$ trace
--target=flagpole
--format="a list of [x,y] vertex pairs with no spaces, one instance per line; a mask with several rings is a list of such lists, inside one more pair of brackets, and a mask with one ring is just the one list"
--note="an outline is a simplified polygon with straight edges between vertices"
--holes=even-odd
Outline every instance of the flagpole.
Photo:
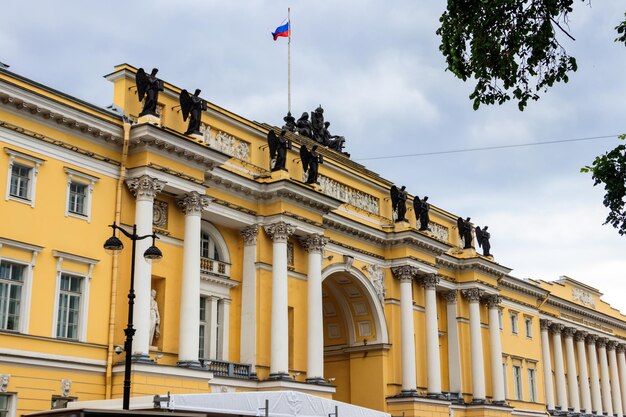
[[291,110],[291,89],[290,84],[291,86],[290,69],[290,49],[291,33],[292,27],[290,19],[290,7],[288,7],[288,111],[290,114]]

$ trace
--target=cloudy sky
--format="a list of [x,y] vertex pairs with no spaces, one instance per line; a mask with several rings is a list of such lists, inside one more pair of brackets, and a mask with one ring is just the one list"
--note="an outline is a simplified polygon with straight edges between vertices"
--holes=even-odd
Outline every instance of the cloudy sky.
[[85,100],[104,106],[112,101],[112,85],[101,77],[123,61],[147,69],[159,67],[159,76],[185,89],[202,88],[202,97],[250,119],[280,125],[287,108],[286,38],[273,42],[269,33],[286,17],[288,5],[292,10],[292,108],[295,116],[323,105],[332,133],[345,135],[351,157],[399,185],[406,185],[411,195],[428,195],[433,204],[464,217],[469,215],[479,225],[489,225],[495,261],[512,268],[514,277],[553,280],[564,274],[598,288],[606,300],[626,313],[626,237],[620,237],[614,229],[602,225],[608,211],[602,206],[603,189],[593,186],[590,176],[579,173],[580,167],[592,163],[593,157],[618,145],[618,139],[604,139],[500,150],[369,160],[365,158],[602,136],[626,133],[625,84],[626,48],[614,43],[616,25],[626,10],[623,0],[601,0],[591,6],[575,1],[569,29],[577,41],[561,36],[560,41],[578,59],[579,71],[571,76],[568,84],[558,85],[521,113],[514,104],[473,111],[468,96],[473,88],[447,73],[435,31],[446,1],[303,0],[155,1],[43,1],[11,2],[3,6],[0,30],[0,61],[10,65],[15,72]]

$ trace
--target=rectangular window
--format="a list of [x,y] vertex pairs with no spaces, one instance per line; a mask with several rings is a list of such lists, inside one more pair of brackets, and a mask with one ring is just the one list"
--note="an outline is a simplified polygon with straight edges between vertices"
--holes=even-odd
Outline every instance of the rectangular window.
[[58,306],[57,327],[56,336],[61,338],[74,339],[78,339],[79,322],[82,291],[82,277],[62,273],[61,276]]
[[12,415],[11,409],[12,403],[11,405],[12,397],[14,396],[7,394],[0,394],[0,417],[11,417]]
[[70,184],[69,192],[69,196],[68,207],[69,212],[80,215],[85,216],[87,215],[86,206],[88,185],[72,181]]
[[199,359],[206,359],[205,350],[205,338],[208,322],[207,324],[206,303],[206,297],[200,297],[200,315],[199,338]]
[[11,173],[10,186],[10,196],[17,197],[23,199],[30,200],[30,193],[29,188],[31,180],[31,174],[32,168],[24,165],[14,163],[12,167]]
[[52,396],[51,403],[51,409],[62,409],[67,408],[68,403],[72,402],[76,400],[76,398],[72,397]]
[[531,402],[535,402],[537,401],[536,394],[536,372],[534,368],[529,368],[528,370],[529,392],[530,400]]
[[526,337],[531,338],[532,338],[532,318],[528,317],[525,318],[525,323]]
[[511,323],[511,330],[513,334],[518,334],[518,318],[516,313],[511,313],[510,317]]
[[24,282],[24,272],[25,266],[4,261],[0,261],[0,329],[5,330],[19,330],[19,324],[21,304],[21,300]]
[[508,382],[507,371],[507,365],[506,363],[502,363],[503,378],[504,384],[504,390],[505,398],[509,398]]
[[522,391],[521,368],[521,366],[515,365],[514,365],[513,366],[514,390],[515,400],[523,400]]

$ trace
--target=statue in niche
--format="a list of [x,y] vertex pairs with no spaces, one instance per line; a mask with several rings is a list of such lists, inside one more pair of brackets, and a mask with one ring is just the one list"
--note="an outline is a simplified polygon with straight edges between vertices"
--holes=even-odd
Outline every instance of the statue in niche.
[[325,145],[324,140],[324,117],[323,115],[324,111],[321,105],[311,113],[311,117],[312,137],[316,142],[321,143]]
[[200,129],[202,112],[207,110],[207,104],[199,95],[201,91],[200,89],[196,89],[194,94],[190,95],[187,90],[182,90],[179,97],[183,118],[184,122],[189,118],[188,130],[184,133],[185,135],[194,134],[200,134]]
[[150,318],[150,345],[156,345],[156,343],[153,344],[154,340],[160,338],[160,316],[158,306],[156,299],[157,292],[156,292],[155,288],[151,290]]
[[406,221],[405,215],[406,213],[406,202],[408,195],[405,189],[407,187],[403,186],[399,189],[394,185],[391,186],[390,193],[392,204],[392,211],[396,213],[396,222]]
[[296,131],[296,123],[295,119],[291,114],[289,111],[287,115],[283,119],[285,123],[282,128],[290,132],[295,133]]
[[422,200],[416,195],[413,200],[413,206],[415,214],[416,220],[416,225],[420,231],[428,231],[430,203],[427,203],[429,197],[425,196]]
[[291,147],[289,141],[285,138],[286,130],[282,128],[280,135],[277,137],[273,130],[269,130],[267,137],[270,153],[270,167],[272,172],[282,170],[286,170],[287,150]]
[[323,163],[323,159],[321,155],[319,155],[317,151],[318,145],[314,145],[310,152],[305,144],[300,147],[300,155],[303,167],[303,169],[307,174],[306,184],[319,184],[318,179],[318,168],[319,164]]
[[488,226],[485,226],[482,230],[478,225],[475,229],[476,238],[479,246],[482,247],[484,256],[491,256],[490,251],[491,246],[490,245],[490,234],[488,231]]
[[339,152],[343,152],[345,140],[344,136],[331,135],[328,129],[330,122],[324,122],[324,126],[322,136],[323,144],[329,148],[335,150]]
[[136,81],[138,96],[140,102],[145,99],[144,105],[139,117],[146,115],[152,115],[157,117],[159,116],[156,110],[158,102],[158,93],[164,89],[163,82],[156,77],[158,70],[157,68],[153,68],[151,74],[146,74],[142,67],[136,72]]
[[473,248],[472,236],[472,232],[473,228],[471,224],[471,218],[467,216],[466,220],[463,220],[462,217],[458,217],[457,221],[457,225],[460,238],[463,240],[464,244],[463,248],[468,249]]
[[307,112],[304,112],[301,117],[297,120],[296,125],[296,130],[298,134],[312,139],[312,130],[311,121],[309,120],[309,116]]

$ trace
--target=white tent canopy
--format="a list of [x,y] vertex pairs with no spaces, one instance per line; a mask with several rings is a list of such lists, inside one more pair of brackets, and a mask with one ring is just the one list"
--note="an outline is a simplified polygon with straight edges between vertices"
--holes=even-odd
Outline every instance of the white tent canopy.
[[[131,410],[140,411],[149,411],[157,408],[162,410],[240,416],[255,416],[262,417],[266,415],[265,406],[267,399],[269,408],[267,416],[272,417],[392,417],[387,413],[295,391],[255,391],[253,392],[190,394],[174,394],[158,396],[160,404],[153,403],[156,397],[150,396],[132,397],[130,403]],[[68,408],[73,409],[108,410],[120,410],[123,401],[119,398],[108,400],[80,401],[68,403]]]
[[[254,416],[266,416],[265,408],[267,399],[269,408],[266,414],[271,417],[327,417],[331,414],[331,417],[390,417],[390,414],[337,401],[327,399],[295,391],[264,391],[260,392],[219,393],[201,394],[171,394],[168,401],[161,402],[161,407],[174,411],[186,411],[227,414]],[[337,416],[333,415],[337,410]]]

